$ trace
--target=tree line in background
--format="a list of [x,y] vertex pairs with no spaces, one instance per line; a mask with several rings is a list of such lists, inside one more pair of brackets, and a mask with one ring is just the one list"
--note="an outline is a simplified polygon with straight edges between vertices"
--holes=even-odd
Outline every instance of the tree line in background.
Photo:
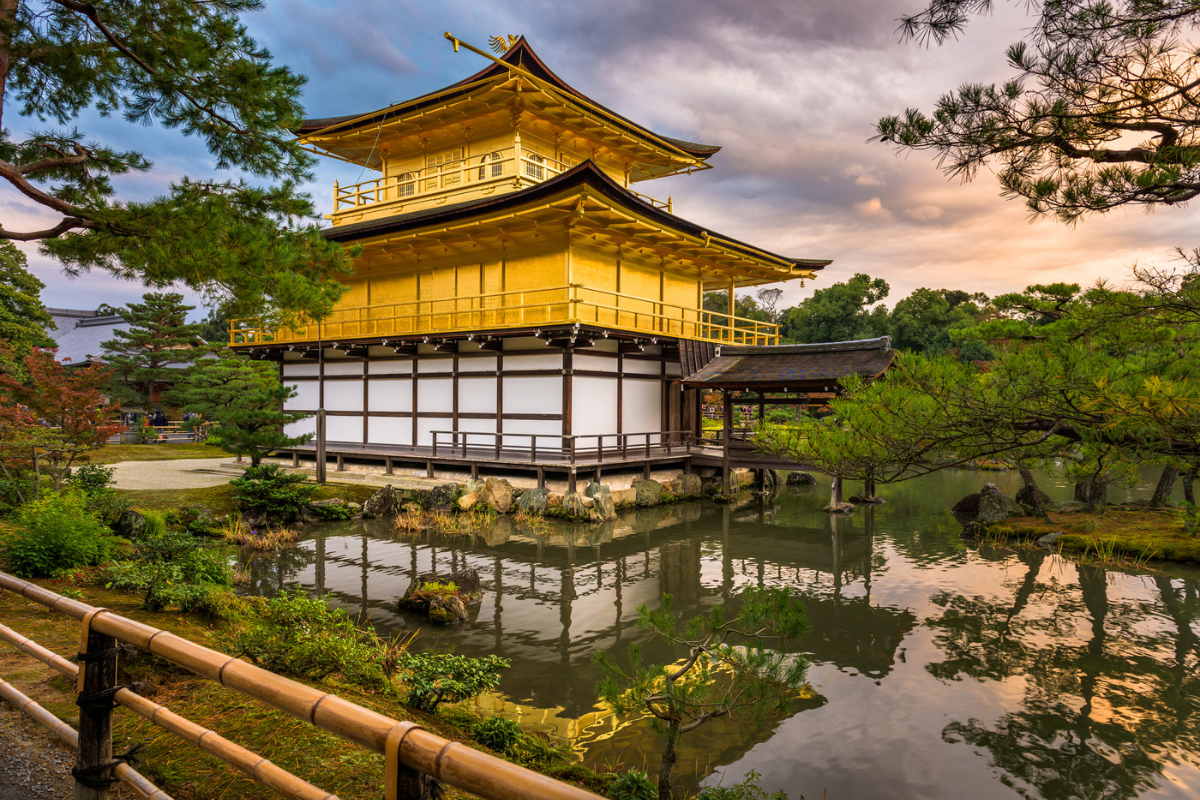
[[[895,348],[931,354],[952,352],[963,359],[978,360],[991,358],[991,351],[984,343],[954,339],[951,332],[971,327],[996,312],[986,294],[961,290],[920,288],[899,300],[890,311],[882,302],[889,296],[890,286],[884,279],[858,273],[848,280],[815,290],[812,296],[791,307],[778,308],[783,292],[780,288],[761,288],[754,295],[736,296],[734,316],[780,325],[781,343],[834,342],[891,336]],[[703,298],[704,310],[720,314],[728,314],[728,296],[722,292],[706,292]]]

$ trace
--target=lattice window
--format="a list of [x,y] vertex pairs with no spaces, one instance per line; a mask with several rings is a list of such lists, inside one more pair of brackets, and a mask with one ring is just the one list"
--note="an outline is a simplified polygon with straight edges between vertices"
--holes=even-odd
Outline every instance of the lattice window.
[[436,154],[426,155],[426,174],[429,178],[426,182],[426,191],[433,191],[439,188],[445,188],[458,184],[461,180],[462,158],[462,148],[457,148]]
[[545,179],[545,158],[537,153],[528,152],[525,158],[524,165],[524,174],[528,177],[540,181]]
[[499,177],[503,176],[503,164],[501,160],[501,154],[498,152],[493,152],[484,156],[480,160],[481,165],[478,170],[478,180],[482,180]]

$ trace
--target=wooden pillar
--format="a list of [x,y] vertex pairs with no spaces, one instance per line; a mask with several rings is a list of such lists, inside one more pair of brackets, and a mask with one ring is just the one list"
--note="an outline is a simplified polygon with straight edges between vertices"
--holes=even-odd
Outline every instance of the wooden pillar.
[[426,472],[427,478],[432,479],[435,477],[434,466],[432,460],[426,460]]
[[317,484],[325,484],[326,480],[326,411],[322,408],[317,410],[316,419],[316,471],[315,476]]
[[298,451],[294,450],[292,452],[292,468],[299,468],[300,464],[300,459]]
[[86,656],[80,658],[79,707],[78,751],[75,764],[76,782],[74,800],[107,800],[110,793],[107,781],[113,779],[112,742],[112,712],[114,705],[111,693],[116,686],[117,642],[113,637],[97,633],[90,628],[90,621],[99,611],[91,611],[84,620]]
[[394,471],[392,459],[390,456],[385,456],[385,474],[390,476],[394,474]]
[[735,303],[735,279],[731,276],[729,280],[727,293],[728,303],[728,315],[727,319],[729,328],[728,341],[731,345],[735,341],[734,337],[735,327],[734,323]]
[[343,454],[338,454],[336,458],[336,471],[341,472],[345,471],[344,462],[344,458]]
[[575,467],[571,467],[568,474],[568,493],[575,493],[577,490],[577,475]]
[[545,472],[544,467],[538,465],[537,470],[537,480],[539,489],[545,489]]
[[727,390],[722,390],[723,404],[723,426],[722,481],[722,492],[726,494],[730,493],[730,444],[733,421],[733,402],[731,392]]

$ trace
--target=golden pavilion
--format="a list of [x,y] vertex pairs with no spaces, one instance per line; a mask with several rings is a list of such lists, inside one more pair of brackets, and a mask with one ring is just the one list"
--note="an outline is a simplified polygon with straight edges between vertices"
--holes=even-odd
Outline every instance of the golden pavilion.
[[[831,262],[777,255],[673,215],[674,204],[634,189],[654,180],[705,169],[720,148],[659,135],[587,98],[552,72],[523,38],[510,38],[507,51],[496,57],[446,34],[452,44],[490,59],[487,68],[440,90],[371,112],[305,121],[296,132],[303,144],[315,152],[372,170],[375,176],[354,185],[335,185],[328,239],[362,247],[344,296],[329,318],[306,327],[270,332],[235,324],[231,345],[281,362],[282,378],[298,388],[288,408],[327,414],[327,441],[366,451],[381,448],[399,454],[440,448],[439,458],[481,447],[501,461],[543,461],[552,455],[577,461],[584,450],[603,458],[607,449],[658,448],[680,432],[700,431],[700,391],[680,383],[710,361],[718,344],[758,346],[778,343],[778,326],[702,309],[705,292],[725,291],[732,310],[734,289],[809,277]],[[294,430],[313,430],[309,419]]]

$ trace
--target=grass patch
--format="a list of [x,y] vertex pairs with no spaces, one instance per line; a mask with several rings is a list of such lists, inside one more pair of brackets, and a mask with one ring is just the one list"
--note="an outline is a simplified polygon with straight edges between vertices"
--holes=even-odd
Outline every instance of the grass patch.
[[1021,519],[1011,529],[1011,533],[1024,538],[1036,538],[1058,530],[1065,535],[1060,541],[1063,551],[1114,562],[1123,558],[1141,563],[1151,558],[1184,563],[1200,563],[1200,539],[1184,529],[1179,510],[1110,506],[1100,515],[1077,512],[1052,513],[1050,522],[1037,519]]
[[[270,759],[277,765],[346,800],[381,796],[384,758],[219,685],[146,656],[132,661],[121,657],[131,674],[121,679],[141,681],[144,694],[182,716]],[[230,798],[273,800],[279,795],[253,782],[229,766],[122,708],[115,710],[114,751],[121,752],[141,743],[139,770],[171,795],[199,800]],[[140,609],[138,597],[87,585],[82,600],[219,650],[232,625],[176,612],[151,612]],[[427,714],[408,708],[381,694],[335,680],[304,682],[396,719],[411,719],[431,731],[454,741],[470,742],[480,720],[459,707],[440,714]],[[0,675],[61,718],[77,726],[78,713],[69,683],[13,647],[0,646]],[[19,632],[62,656],[78,649],[78,622],[0,590],[0,620]],[[549,774],[604,792],[610,779],[571,762],[530,736],[522,736],[516,760]],[[53,590],[62,589],[61,582],[46,580],[37,583]],[[467,798],[467,794],[450,790],[448,798]],[[491,753],[486,747],[473,743],[468,745]]]
[[218,447],[197,443],[162,443],[160,444],[106,444],[90,454],[89,459],[91,463],[116,463],[128,461],[153,461],[229,457],[232,461],[233,457]]
[[[187,505],[203,505],[216,515],[230,514],[237,510],[234,498],[238,491],[228,483],[217,486],[191,489],[138,490],[115,490],[119,496],[132,502],[137,510],[171,511]],[[360,484],[341,484],[332,483],[318,487],[314,497],[315,501],[339,498],[352,502],[362,503],[378,491],[379,487]]]

